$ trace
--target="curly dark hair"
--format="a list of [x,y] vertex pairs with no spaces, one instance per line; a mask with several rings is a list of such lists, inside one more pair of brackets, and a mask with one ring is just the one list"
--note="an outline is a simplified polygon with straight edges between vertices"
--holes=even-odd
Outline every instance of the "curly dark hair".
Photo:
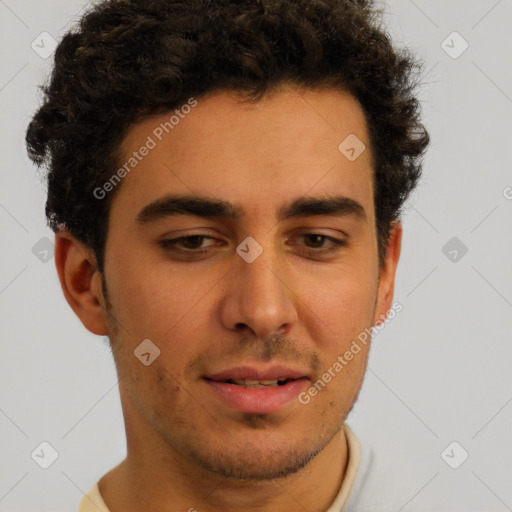
[[392,223],[399,218],[403,204],[420,177],[422,156],[430,138],[419,118],[419,103],[414,94],[420,67],[406,49],[396,50],[381,25],[381,13],[371,1],[329,0],[105,0],[93,6],[74,29],[66,34],[56,49],[52,74],[47,85],[43,87],[44,100],[28,127],[26,139],[29,156],[39,166],[47,166],[48,195],[45,213],[54,232],[64,228],[94,250],[99,270],[102,274],[110,204],[119,186],[101,201],[92,192],[104,184],[119,166],[121,142],[132,124],[149,116],[170,111],[186,103],[187,99],[218,90],[235,90],[245,101],[256,102],[283,84],[291,84],[304,90],[327,86],[350,92],[361,104],[368,124],[374,167],[376,226],[380,260],[382,264]]

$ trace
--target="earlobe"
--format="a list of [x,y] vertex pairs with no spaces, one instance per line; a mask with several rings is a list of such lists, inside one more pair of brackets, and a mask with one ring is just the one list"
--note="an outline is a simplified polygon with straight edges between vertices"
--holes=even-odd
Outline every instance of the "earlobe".
[[400,221],[393,222],[390,230],[384,264],[380,270],[379,280],[377,294],[377,306],[375,310],[374,324],[381,322],[386,318],[388,313],[392,306],[396,271],[400,255],[401,247],[402,233],[403,229]]
[[67,231],[62,230],[56,233],[55,244],[55,262],[62,290],[68,303],[85,327],[91,332],[98,335],[108,335],[108,330],[105,312],[105,302],[102,292],[101,279],[92,250],[79,241]]

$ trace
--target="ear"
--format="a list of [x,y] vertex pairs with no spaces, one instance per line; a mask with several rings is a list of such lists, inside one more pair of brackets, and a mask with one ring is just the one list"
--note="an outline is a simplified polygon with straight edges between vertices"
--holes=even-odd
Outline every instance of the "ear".
[[86,328],[91,332],[98,335],[108,335],[108,330],[105,313],[106,309],[101,284],[101,276],[96,266],[96,261],[92,250],[78,240],[67,231],[62,230],[56,233],[55,244],[55,262],[61,286],[66,300]]
[[398,220],[392,223],[388,239],[388,244],[385,256],[384,264],[380,270],[377,294],[377,301],[374,319],[374,325],[381,323],[387,318],[390,308],[391,310],[394,291],[394,287],[396,271],[400,255],[402,235],[402,225]]

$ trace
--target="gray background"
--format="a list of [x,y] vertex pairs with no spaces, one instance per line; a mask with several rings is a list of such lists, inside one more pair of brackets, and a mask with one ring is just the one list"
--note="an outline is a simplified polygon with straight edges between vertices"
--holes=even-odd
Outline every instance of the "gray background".
[[[511,36],[512,4],[511,0],[404,0],[386,2],[386,21],[396,41],[413,49],[425,62],[421,99],[424,105],[424,119],[433,137],[422,184],[412,198],[404,217],[405,237],[395,297],[404,308],[375,339],[365,384],[348,422],[364,444],[369,442],[381,458],[377,469],[396,477],[396,502],[388,505],[391,511],[512,511],[512,340],[512,175],[511,168],[512,98]],[[54,239],[44,219],[45,188],[24,151],[24,132],[38,102],[37,88],[50,68],[50,40],[45,31],[58,41],[85,4],[78,0],[30,1],[0,0],[0,38],[1,166],[0,213],[2,248],[0,252],[1,358],[0,430],[1,434],[0,512],[76,510],[80,499],[101,476],[125,457],[125,438],[115,371],[105,340],[87,332],[69,308],[60,291],[49,241]],[[58,453],[58,459],[47,469],[42,469],[30,456],[46,440]],[[457,470],[447,465],[460,463],[464,449],[470,456]]]

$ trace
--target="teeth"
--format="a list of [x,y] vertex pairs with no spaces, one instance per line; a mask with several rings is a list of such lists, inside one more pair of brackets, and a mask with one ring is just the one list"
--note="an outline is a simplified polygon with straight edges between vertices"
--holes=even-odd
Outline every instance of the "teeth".
[[266,386],[270,386],[270,385],[274,386],[278,384],[278,379],[273,379],[275,380],[264,380],[256,381],[260,384]]
[[278,383],[285,383],[286,379],[260,380],[242,379],[230,379],[234,384],[248,388],[253,389],[268,387],[274,387],[278,385]]
[[245,379],[230,379],[231,382],[238,385],[245,385]]

